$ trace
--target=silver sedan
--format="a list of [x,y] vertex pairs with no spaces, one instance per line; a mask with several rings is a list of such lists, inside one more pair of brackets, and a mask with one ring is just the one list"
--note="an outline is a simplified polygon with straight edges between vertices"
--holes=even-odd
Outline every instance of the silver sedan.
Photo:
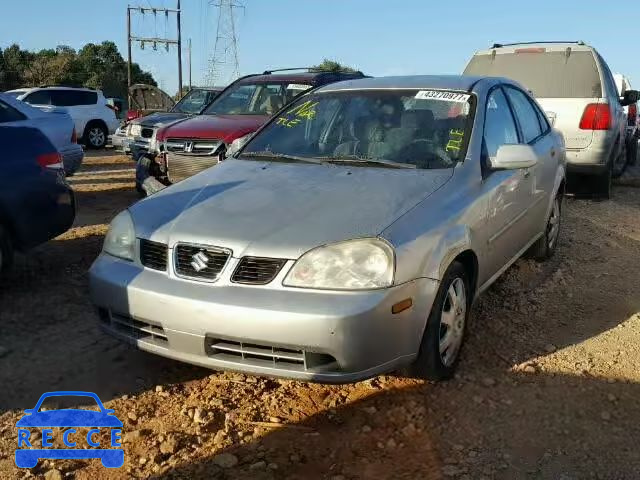
[[542,261],[552,255],[557,245],[565,177],[565,154],[562,136],[553,130],[540,107],[520,85],[506,79],[456,76],[418,76],[363,79],[331,84],[301,96],[278,113],[227,161],[135,204],[112,220],[101,254],[90,270],[91,295],[104,330],[149,352],[206,367],[324,382],[351,382],[408,365],[411,374],[438,381],[453,376],[473,300],[526,251]]

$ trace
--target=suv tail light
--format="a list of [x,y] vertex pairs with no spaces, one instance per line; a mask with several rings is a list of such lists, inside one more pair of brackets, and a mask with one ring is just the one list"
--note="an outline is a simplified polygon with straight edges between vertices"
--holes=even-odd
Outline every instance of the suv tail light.
[[61,154],[57,152],[49,153],[39,155],[36,160],[39,166],[43,168],[63,168],[63,162]]
[[637,121],[638,108],[636,103],[635,105],[635,103],[628,106],[628,126],[635,126]]
[[612,117],[610,108],[608,104],[598,103],[593,103],[587,105],[583,113],[579,126],[580,129],[585,130],[608,130],[611,126]]

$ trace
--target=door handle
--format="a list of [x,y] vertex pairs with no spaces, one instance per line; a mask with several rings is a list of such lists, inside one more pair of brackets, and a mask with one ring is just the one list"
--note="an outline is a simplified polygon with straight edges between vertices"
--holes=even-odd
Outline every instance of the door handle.
[[553,157],[554,157],[556,153],[555,149],[552,148],[550,152],[552,158]]

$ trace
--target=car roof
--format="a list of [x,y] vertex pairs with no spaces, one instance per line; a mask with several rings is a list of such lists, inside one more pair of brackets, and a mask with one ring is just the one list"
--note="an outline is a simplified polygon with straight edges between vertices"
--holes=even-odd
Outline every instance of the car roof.
[[325,77],[350,78],[363,76],[362,72],[336,72],[324,71],[310,72],[287,73],[267,73],[247,76],[239,80],[240,83],[273,82],[291,82],[314,83]]
[[580,41],[571,42],[553,41],[548,42],[527,42],[503,44],[494,44],[491,48],[479,50],[474,55],[491,55],[494,51],[498,54],[506,54],[513,53],[517,50],[525,48],[528,49],[538,49],[543,48],[547,51],[564,51],[568,48],[574,51],[591,51],[596,50],[592,46]]
[[[441,89],[461,91],[471,91],[477,82],[490,77],[453,75],[416,75],[412,76],[397,76],[364,78],[338,82],[321,87],[318,91],[322,92],[361,89]],[[511,82],[505,79],[499,79],[509,82]]]

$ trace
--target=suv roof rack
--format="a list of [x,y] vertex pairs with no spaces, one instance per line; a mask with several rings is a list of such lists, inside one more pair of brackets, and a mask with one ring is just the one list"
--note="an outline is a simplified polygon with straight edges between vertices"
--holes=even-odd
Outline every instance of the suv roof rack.
[[301,70],[303,70],[309,73],[349,73],[365,75],[360,71],[336,70],[337,71],[331,70],[325,70],[321,68],[313,67],[298,67],[296,68],[288,68],[267,70],[263,72],[263,75],[267,75],[278,72]]
[[585,41],[580,40],[576,41],[532,41],[526,42],[504,43],[494,43],[491,48],[499,48],[509,46],[522,45],[545,44],[568,43],[580,45],[586,45]]
[[44,85],[39,85],[36,87],[30,87],[33,88],[57,88],[61,87],[66,88],[73,88],[89,90],[97,90],[95,89],[75,84],[66,84],[50,85],[46,84]]

